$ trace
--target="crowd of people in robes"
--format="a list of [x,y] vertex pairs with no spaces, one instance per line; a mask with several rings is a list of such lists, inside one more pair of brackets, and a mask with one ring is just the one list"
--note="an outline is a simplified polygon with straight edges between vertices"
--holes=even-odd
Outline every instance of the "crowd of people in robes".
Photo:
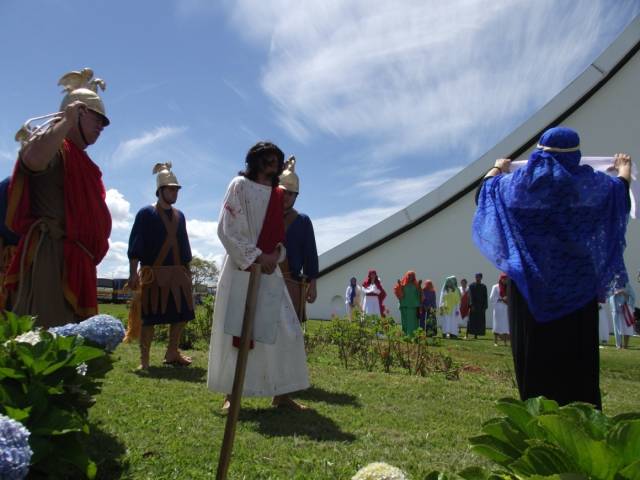
[[[506,346],[509,340],[509,327],[506,308],[508,304],[506,288],[506,275],[502,274],[488,296],[486,285],[482,284],[483,274],[478,272],[475,276],[475,281],[469,285],[466,279],[462,278],[459,286],[456,275],[447,277],[438,297],[432,280],[419,280],[414,270],[406,272],[401,279],[397,280],[393,290],[398,302],[401,328],[406,335],[412,335],[418,330],[424,331],[427,336],[437,336],[439,330],[444,338],[459,339],[464,329],[464,339],[486,335],[486,311],[491,305],[493,322],[491,326],[494,333],[496,347],[500,339]],[[384,305],[386,294],[380,278],[375,270],[370,270],[362,284],[358,284],[357,277],[351,277],[345,293],[345,304],[347,317],[353,319],[356,311],[369,315],[387,316],[389,312]]]

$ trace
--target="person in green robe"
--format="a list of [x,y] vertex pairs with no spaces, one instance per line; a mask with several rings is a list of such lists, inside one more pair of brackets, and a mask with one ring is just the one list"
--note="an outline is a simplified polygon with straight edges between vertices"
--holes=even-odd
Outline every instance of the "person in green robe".
[[414,271],[408,271],[400,281],[399,279],[394,290],[399,301],[399,305],[401,314],[401,323],[403,332],[407,335],[412,335],[419,327],[418,318],[419,320],[419,309],[421,305],[421,288],[418,282]]

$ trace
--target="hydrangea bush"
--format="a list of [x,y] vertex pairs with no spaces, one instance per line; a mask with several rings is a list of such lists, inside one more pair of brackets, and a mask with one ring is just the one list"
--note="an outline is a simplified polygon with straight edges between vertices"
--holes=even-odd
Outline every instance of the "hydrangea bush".
[[28,473],[32,455],[33,453],[29,444],[29,431],[19,422],[0,413],[0,479],[7,480],[21,480],[25,478]]
[[34,330],[32,317],[19,317],[6,311],[0,319],[0,413],[22,423],[31,433],[29,443],[33,452],[31,459],[31,473],[49,478],[62,478],[77,477],[79,473],[89,478],[95,478],[97,466],[86,454],[86,439],[89,434],[88,410],[95,402],[94,398],[101,388],[101,381],[112,366],[112,360],[107,352],[112,351],[124,338],[124,329],[120,321],[110,316],[101,315],[93,317],[79,324],[71,324],[48,330]]

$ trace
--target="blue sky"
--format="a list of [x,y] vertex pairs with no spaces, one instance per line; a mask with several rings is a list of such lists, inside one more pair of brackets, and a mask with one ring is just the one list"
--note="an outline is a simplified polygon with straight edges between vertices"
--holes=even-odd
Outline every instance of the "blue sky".
[[183,187],[177,206],[185,212],[194,253],[220,261],[224,252],[215,234],[220,204],[229,181],[242,167],[247,149],[259,139],[270,139],[297,158],[302,191],[297,206],[313,218],[320,252],[325,251],[426,194],[484,153],[565,87],[595,59],[640,11],[640,0],[450,0],[323,0],[226,1],[222,0],[0,0],[0,50],[3,66],[0,84],[0,169],[8,176],[16,157],[15,132],[27,117],[56,111],[62,98],[56,81],[67,71],[89,67],[108,84],[102,96],[112,123],[88,153],[102,168],[114,223],[110,253],[98,270],[103,277],[127,274],[126,243],[135,211],[154,201],[155,180],[150,171],[156,162],[170,160]]

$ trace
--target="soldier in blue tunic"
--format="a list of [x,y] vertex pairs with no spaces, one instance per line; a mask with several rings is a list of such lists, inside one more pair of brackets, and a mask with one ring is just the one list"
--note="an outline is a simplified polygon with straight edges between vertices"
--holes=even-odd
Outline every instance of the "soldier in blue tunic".
[[192,257],[184,214],[172,206],[176,202],[180,186],[169,162],[156,164],[152,172],[157,175],[157,203],[143,208],[138,212],[130,235],[128,253],[130,264],[129,286],[134,290],[141,286],[142,312],[142,329],[140,338],[141,358],[140,369],[147,369],[149,365],[149,353],[155,325],[162,324],[170,324],[169,341],[164,363],[173,365],[186,366],[191,365],[191,358],[182,355],[178,348],[180,338],[186,322],[195,319],[189,267]]
[[280,177],[279,188],[284,190],[284,203],[286,238],[286,245],[287,258],[280,265],[290,296],[300,322],[306,322],[305,302],[313,303],[317,298],[316,281],[318,274],[318,257],[313,226],[310,218],[306,215],[297,211],[293,208],[299,192],[299,179],[295,171],[296,158],[292,155],[285,164],[285,169]]

